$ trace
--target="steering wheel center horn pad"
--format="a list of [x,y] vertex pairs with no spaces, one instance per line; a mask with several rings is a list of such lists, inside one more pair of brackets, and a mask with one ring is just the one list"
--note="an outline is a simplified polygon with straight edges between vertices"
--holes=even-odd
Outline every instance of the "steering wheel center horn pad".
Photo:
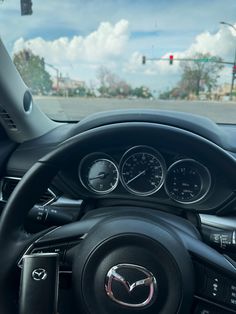
[[188,313],[192,302],[194,280],[192,264],[189,254],[172,228],[162,222],[154,222],[148,219],[140,219],[140,217],[114,217],[104,220],[93,227],[76,252],[73,264],[73,283],[79,308],[83,308],[85,313],[109,314],[114,313],[152,313]]

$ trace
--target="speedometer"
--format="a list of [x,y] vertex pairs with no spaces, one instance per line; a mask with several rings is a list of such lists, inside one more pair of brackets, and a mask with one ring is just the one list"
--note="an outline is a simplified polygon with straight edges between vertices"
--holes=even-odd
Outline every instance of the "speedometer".
[[136,195],[145,196],[153,194],[159,190],[163,184],[164,180],[165,172],[166,168],[164,159],[157,151],[150,147],[142,146],[137,146],[127,151],[122,158],[120,166],[121,177],[121,181],[124,187],[130,192]]

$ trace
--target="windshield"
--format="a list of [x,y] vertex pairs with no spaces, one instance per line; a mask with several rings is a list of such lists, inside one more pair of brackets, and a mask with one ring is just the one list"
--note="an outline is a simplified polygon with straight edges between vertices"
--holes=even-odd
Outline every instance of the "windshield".
[[219,123],[236,123],[236,90],[234,82],[236,78],[236,0],[167,1],[163,0],[97,0],[81,1],[69,0],[65,1],[51,0],[1,0],[0,5],[0,35],[23,79],[32,91],[35,101],[50,118],[58,120],[78,120],[92,113],[116,109],[149,108],[180,111],[203,115]]

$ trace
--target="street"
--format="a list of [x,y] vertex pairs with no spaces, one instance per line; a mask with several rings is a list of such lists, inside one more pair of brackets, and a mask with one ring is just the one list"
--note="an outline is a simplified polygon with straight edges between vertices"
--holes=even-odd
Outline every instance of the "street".
[[213,101],[207,101],[163,100],[128,99],[78,98],[48,97],[35,97],[35,101],[46,114],[51,118],[57,120],[62,120],[66,121],[71,120],[78,120],[90,114],[97,112],[119,109],[137,109],[141,108],[152,109],[169,110],[180,111],[202,115],[209,118],[218,123],[236,124],[236,102],[220,101],[219,102]]

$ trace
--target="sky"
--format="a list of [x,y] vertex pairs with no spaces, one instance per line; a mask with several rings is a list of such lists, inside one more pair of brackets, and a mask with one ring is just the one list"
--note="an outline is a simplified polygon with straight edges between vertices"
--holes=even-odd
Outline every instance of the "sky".
[[[69,76],[75,79],[86,81],[88,85],[96,85],[96,74],[100,66],[105,66],[134,86],[146,85],[156,92],[164,91],[173,87],[181,77],[181,70],[178,60],[171,66],[166,61],[148,61],[145,66],[141,64],[142,54],[149,58],[156,58],[167,57],[172,53],[175,58],[192,57],[196,52],[209,53],[222,57],[225,61],[233,61],[236,47],[236,31],[218,22],[223,21],[233,24],[236,28],[236,0],[168,0],[65,0],[33,0],[33,16],[20,16],[20,0],[4,0],[0,5],[0,36],[7,48],[11,56],[20,50],[26,48],[46,59],[45,61],[57,67],[64,76]],[[232,68],[228,66],[221,71],[219,83],[230,83]]]

